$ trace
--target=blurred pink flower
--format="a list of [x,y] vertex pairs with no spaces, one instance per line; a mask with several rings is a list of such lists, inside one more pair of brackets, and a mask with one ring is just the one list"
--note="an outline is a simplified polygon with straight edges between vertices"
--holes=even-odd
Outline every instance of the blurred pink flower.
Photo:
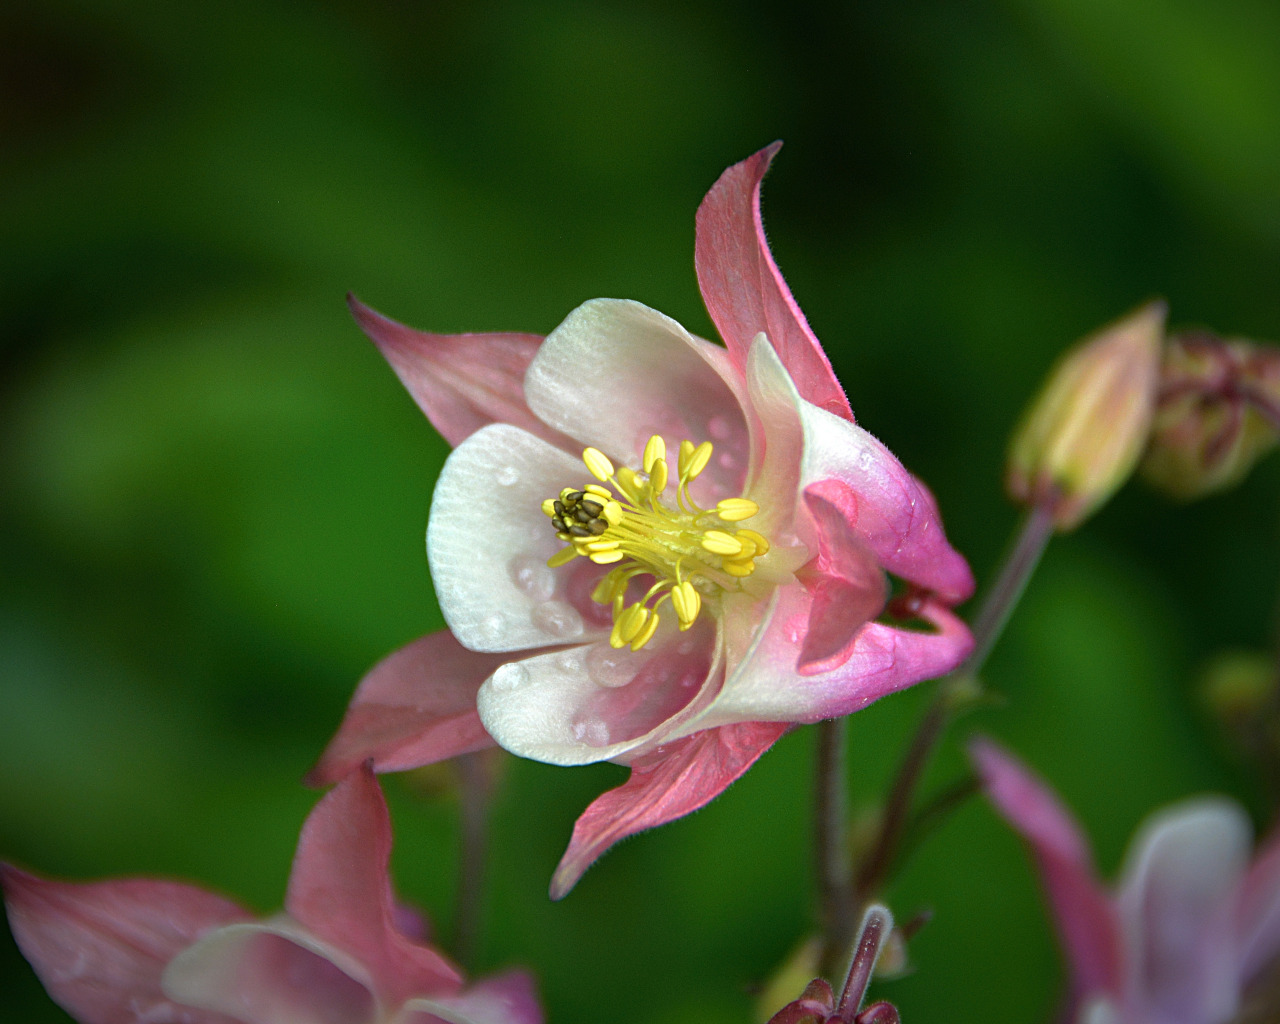
[[[1280,953],[1280,836],[1268,840],[1250,861],[1251,826],[1240,806],[1222,798],[1195,798],[1162,810],[1147,819],[1131,843],[1118,886],[1110,892],[1097,880],[1086,841],[1074,819],[1042,781],[996,744],[979,738],[970,745],[970,753],[986,792],[1001,815],[1021,834],[1031,848],[1072,975],[1066,1020],[1080,1024],[1223,1024],[1238,1018],[1254,981],[1262,981]],[[1257,1020],[1274,1020],[1274,1006]]]
[[458,968],[420,938],[425,926],[413,912],[394,904],[387,873],[391,834],[385,803],[370,769],[355,770],[319,802],[303,826],[282,914],[259,920],[228,900],[186,884],[148,879],[127,879],[81,884],[45,880],[7,865],[0,867],[10,923],[18,944],[54,1000],[82,1024],[441,1024],[543,1024],[531,978],[515,971],[465,986]]
[[[310,778],[327,783],[370,756],[379,771],[400,770],[482,747],[491,738],[515,754],[565,766],[608,760],[631,766],[630,780],[596,800],[581,817],[550,889],[559,898],[615,840],[698,809],[734,781],[790,726],[855,712],[883,695],[952,669],[971,649],[969,630],[948,610],[973,590],[969,566],[947,543],[933,497],[879,441],[857,425],[825,354],[799,311],[767,249],[759,213],[759,188],[777,145],[726,170],[697,211],[696,264],[702,295],[726,347],[691,336],[680,324],[636,302],[598,298],[578,308],[546,339],[516,334],[441,336],[410,330],[351,300],[353,312],[436,428],[454,447],[436,486],[426,540],[433,580],[450,634],[430,635],[381,662],[361,683],[341,728]],[[931,628],[910,629],[877,621],[887,602],[886,570],[908,582],[910,611]]]

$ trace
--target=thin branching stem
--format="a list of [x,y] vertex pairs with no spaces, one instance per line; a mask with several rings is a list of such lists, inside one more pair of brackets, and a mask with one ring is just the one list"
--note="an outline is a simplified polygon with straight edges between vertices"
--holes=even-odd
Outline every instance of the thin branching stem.
[[850,891],[850,870],[847,840],[847,803],[845,777],[845,750],[847,743],[847,720],[842,718],[818,722],[815,809],[815,865],[819,894],[819,910],[822,944],[819,963],[824,974],[829,976],[844,964],[853,935],[854,909]]
[[1000,571],[984,599],[972,627],[975,648],[960,668],[942,680],[904,755],[890,789],[876,843],[858,875],[854,895],[860,902],[872,898],[884,885],[896,862],[908,821],[914,795],[932,754],[951,721],[962,695],[973,689],[978,675],[1021,596],[1054,530],[1052,514],[1047,506],[1036,506],[1025,516]]

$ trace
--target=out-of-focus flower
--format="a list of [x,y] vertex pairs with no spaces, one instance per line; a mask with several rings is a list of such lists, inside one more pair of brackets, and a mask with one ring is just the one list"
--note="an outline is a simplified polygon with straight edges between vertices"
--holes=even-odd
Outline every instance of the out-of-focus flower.
[[190,1024],[543,1024],[531,978],[515,971],[466,986],[457,967],[421,939],[426,925],[415,913],[394,903],[387,873],[391,836],[385,802],[369,768],[355,771],[319,802],[302,829],[283,912],[260,921],[227,899],[188,885],[149,879],[128,879],[82,884],[46,880],[6,865],[0,868],[10,923],[17,942],[54,1000],[82,1024],[127,1024],[138,1021]]
[[[1280,952],[1280,840],[1270,839],[1250,861],[1251,828],[1240,806],[1218,797],[1190,800],[1158,812],[1144,824],[1131,844],[1119,885],[1109,893],[1096,879],[1087,844],[1077,824],[1048,788],[1017,760],[990,741],[976,740],[969,750],[987,793],[998,811],[1027,840],[1035,859],[1072,976],[1068,1020],[1082,1024],[1227,1024],[1256,994],[1253,987],[1264,980]],[[1271,1006],[1267,1021],[1280,1017],[1280,1006]]]
[[1152,302],[1079,343],[1062,357],[1014,433],[1009,453],[1006,482],[1011,496],[1020,503],[1049,509],[1058,530],[1069,530],[1077,525],[1109,498],[1131,474],[1147,442],[1156,399],[1161,345],[1166,308],[1163,302]]
[[[311,777],[329,782],[368,756],[380,771],[399,770],[481,746],[486,732],[513,753],[564,766],[609,760],[631,766],[630,780],[596,800],[581,817],[551,886],[556,898],[615,840],[686,814],[721,792],[790,726],[856,711],[883,695],[953,668],[971,648],[968,630],[948,609],[972,591],[970,569],[945,539],[933,497],[878,440],[856,425],[830,365],[781,278],[766,245],[759,216],[759,186],[776,146],[726,170],[697,212],[696,264],[703,297],[726,347],[695,338],[674,321],[636,302],[600,298],[578,308],[543,342],[526,335],[437,336],[411,331],[353,302],[354,312],[436,427],[456,447],[440,473],[426,540],[436,593],[452,635],[430,635],[389,658],[361,683],[342,727]],[[886,605],[886,570],[907,581],[909,613],[930,627],[916,630],[878,621]]]
[[1146,480],[1177,498],[1188,500],[1231,487],[1242,479],[1257,460],[1274,447],[1280,434],[1280,350],[1241,339],[1224,340],[1204,332],[1189,332],[1172,337],[1165,349],[1159,397],[1150,446],[1141,469]]

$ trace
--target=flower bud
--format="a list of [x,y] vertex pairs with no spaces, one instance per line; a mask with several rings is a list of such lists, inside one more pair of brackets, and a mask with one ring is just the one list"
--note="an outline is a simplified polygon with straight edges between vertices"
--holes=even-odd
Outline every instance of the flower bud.
[[1177,498],[1191,500],[1237,484],[1257,460],[1277,443],[1277,412],[1280,408],[1280,350],[1239,339],[1223,340],[1202,331],[1172,337],[1165,351],[1158,404],[1153,424],[1151,444],[1141,470],[1150,484]]
[[1049,510],[1059,531],[1073,528],[1110,497],[1131,473],[1147,440],[1155,404],[1166,306],[1155,300],[1081,342],[1063,356],[1014,433],[1009,454],[1006,483],[1013,500]]

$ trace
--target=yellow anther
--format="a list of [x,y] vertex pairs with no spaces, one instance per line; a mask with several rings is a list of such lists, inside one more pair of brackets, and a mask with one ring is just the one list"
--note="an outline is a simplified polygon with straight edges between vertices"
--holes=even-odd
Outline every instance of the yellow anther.
[[693,450],[686,469],[681,472],[682,479],[693,480],[703,472],[709,462],[713,449],[712,443],[704,441]]
[[591,596],[591,600],[598,604],[608,604],[612,598],[615,581],[613,573],[610,573],[601,578],[594,587]]
[[619,618],[616,624],[618,637],[621,643],[615,646],[631,642],[639,633],[652,613],[643,605],[638,602],[627,607]]
[[[683,440],[669,463],[664,438],[655,434],[648,439],[642,457],[643,471],[627,466],[616,467],[598,448],[586,447],[582,461],[595,481],[577,489],[565,487],[558,498],[541,502],[542,511],[560,527],[555,533],[566,545],[546,562],[554,569],[580,556],[608,569],[591,590],[592,601],[610,608],[613,624],[609,641],[614,648],[641,649],[652,639],[659,625],[658,608],[669,599],[680,631],[689,630],[697,621],[705,601],[719,602],[721,593],[741,591],[740,580],[753,574],[757,559],[770,549],[762,534],[735,525],[760,513],[758,503],[744,497],[726,498],[705,511],[687,494],[690,483],[709,466],[713,445]],[[680,478],[672,501],[664,495],[677,470]]]
[[594,447],[587,447],[583,452],[583,461],[590,473],[602,482],[606,481],[614,475],[614,468],[612,463],[604,454]]
[[691,627],[699,615],[701,604],[701,597],[690,581],[686,580],[673,588],[671,592],[671,600],[679,621],[679,627],[682,632]]
[[618,469],[616,475],[616,481],[626,497],[634,503],[640,501],[646,486],[639,478],[635,470],[630,467],[623,466]]
[[645,472],[652,475],[654,463],[660,460],[665,460],[666,448],[664,439],[657,434],[651,436],[646,444],[643,452],[642,463]]
[[548,559],[547,564],[550,568],[556,568],[566,564],[579,554],[577,550],[573,545],[569,545],[557,552]]
[[650,485],[653,495],[661,494],[665,489],[668,481],[668,465],[664,457],[654,462],[650,471]]
[[712,530],[706,532],[701,539],[701,546],[706,550],[714,554],[729,557],[740,555],[743,550],[743,546],[737,538],[723,531]]
[[745,498],[738,497],[720,500],[716,506],[716,513],[721,519],[727,522],[739,522],[755,516],[759,511],[759,506],[754,502]]
[[638,651],[652,638],[659,624],[659,616],[656,612],[652,612],[647,618],[640,630],[632,640],[630,645],[632,651]]
[[687,475],[687,469],[696,447],[687,439],[680,442],[677,466],[679,478],[683,480]]

